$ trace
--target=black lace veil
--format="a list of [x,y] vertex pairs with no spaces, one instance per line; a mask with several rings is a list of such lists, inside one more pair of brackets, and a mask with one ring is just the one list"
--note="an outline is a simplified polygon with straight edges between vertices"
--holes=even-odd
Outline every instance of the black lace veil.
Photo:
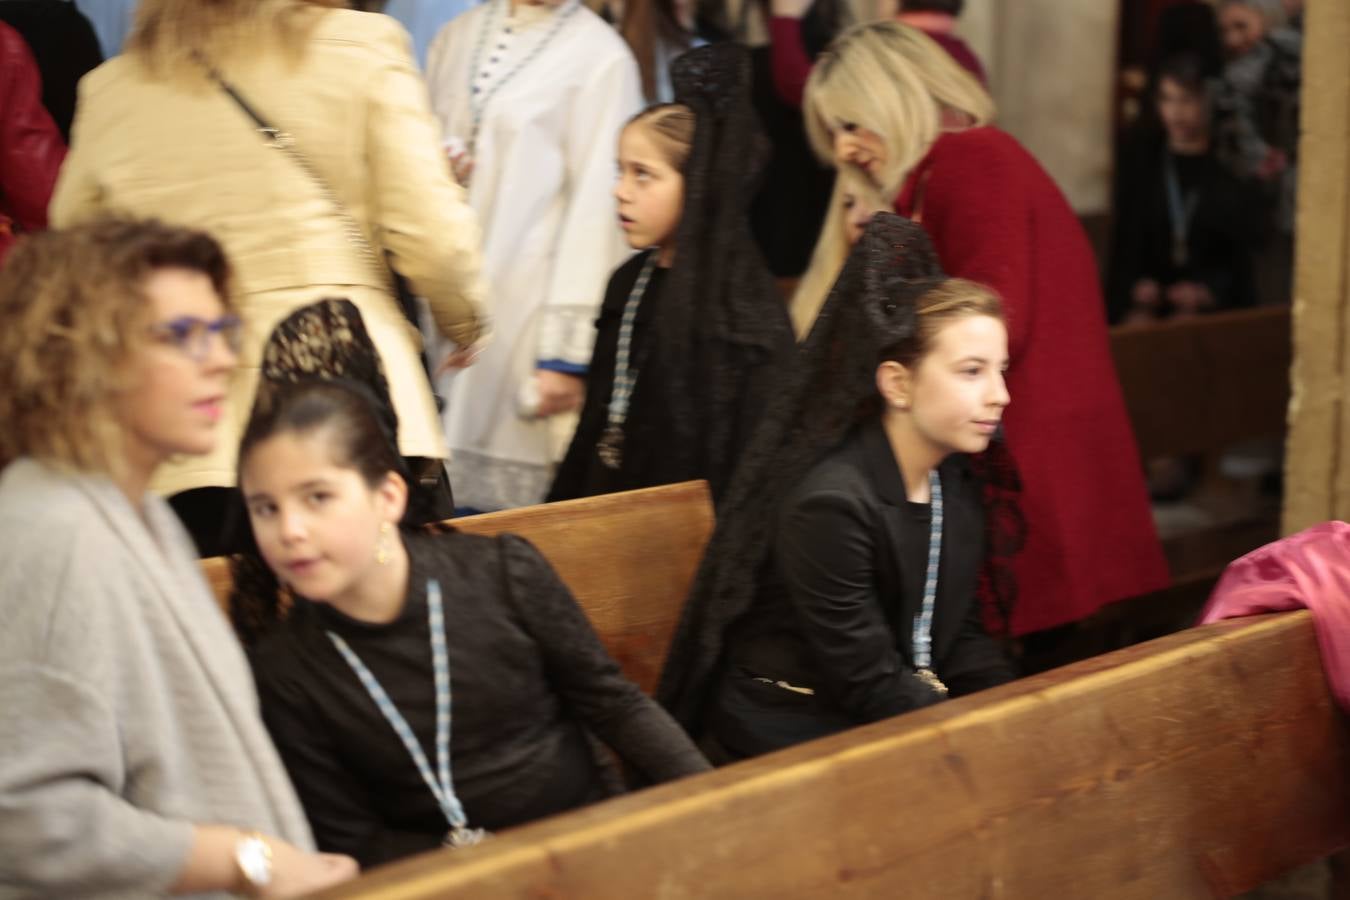
[[397,447],[398,422],[383,364],[356,306],[347,299],[325,299],[296,310],[276,325],[263,349],[260,380],[254,403],[254,412],[267,409],[285,386],[312,380],[341,380],[365,394],[387,439]]
[[671,68],[676,101],[692,109],[696,122],[692,147],[684,168],[685,205],[676,239],[677,251],[653,325],[655,336],[647,369],[663,383],[662,397],[674,438],[657,451],[702,455],[696,459],[664,461],[665,470],[703,473],[718,496],[728,483],[749,434],[746,413],[761,405],[777,367],[765,364],[790,357],[795,341],[785,305],[749,228],[749,211],[768,152],[751,100],[752,73],[749,51],[726,42],[695,49],[680,56]]
[[841,442],[861,419],[880,411],[874,373],[883,353],[914,334],[916,300],[944,279],[931,243],[920,225],[885,212],[874,217],[850,255],[803,345],[794,371],[783,374],[781,389],[772,397],[720,507],[716,529],[690,595],[658,688],[658,698],[689,731],[698,734],[703,704],[722,653],[722,641],[728,627],[748,610],[771,552],[776,505],[824,454]]

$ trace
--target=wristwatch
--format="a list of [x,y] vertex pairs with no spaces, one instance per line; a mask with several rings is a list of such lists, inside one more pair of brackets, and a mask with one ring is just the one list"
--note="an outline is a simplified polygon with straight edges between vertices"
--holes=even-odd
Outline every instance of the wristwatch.
[[235,845],[235,859],[241,880],[242,892],[245,896],[258,897],[269,886],[273,878],[273,851],[261,834],[255,831],[245,833]]

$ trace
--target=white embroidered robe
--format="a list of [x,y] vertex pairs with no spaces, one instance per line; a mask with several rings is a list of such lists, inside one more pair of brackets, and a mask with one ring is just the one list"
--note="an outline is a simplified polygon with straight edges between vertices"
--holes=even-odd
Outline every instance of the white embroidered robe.
[[[613,190],[618,135],[624,123],[642,107],[637,65],[625,43],[609,25],[574,0],[557,7],[519,5],[514,11],[506,0],[492,0],[457,17],[441,30],[429,51],[427,72],[434,107],[447,141],[473,145],[474,168],[469,183],[469,201],[480,217],[484,236],[484,270],[494,302],[494,338],[472,368],[443,377],[440,388],[447,401],[444,416],[457,504],[482,509],[507,508],[541,501],[551,479],[552,465],[567,448],[576,415],[531,419],[529,389],[537,366],[582,373],[590,360],[596,315],[610,274],[629,253],[618,225]],[[487,98],[475,136],[474,110],[481,96]]]

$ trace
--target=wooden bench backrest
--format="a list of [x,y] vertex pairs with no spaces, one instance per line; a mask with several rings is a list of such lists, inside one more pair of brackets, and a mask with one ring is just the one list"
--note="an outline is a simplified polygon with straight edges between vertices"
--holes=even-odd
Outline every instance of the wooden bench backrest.
[[[454,519],[453,526],[464,532],[486,535],[513,533],[530,540],[550,562],[586,612],[604,644],[631,679],[649,693],[654,689],[685,600],[713,527],[713,508],[705,481],[680,484]],[[218,599],[226,603],[231,585],[227,561],[217,558],[202,563]]]
[[1350,843],[1350,727],[1329,696],[1307,612],[1207,625],[986,692],[516,829],[471,850],[434,852],[372,873],[321,897],[416,900],[492,897],[661,898],[1101,897],[1134,898],[1230,896]]
[[1111,329],[1111,349],[1142,458],[1221,450],[1239,440],[1284,434],[1290,390],[1291,341],[1289,308],[1275,307],[1214,314],[1144,326],[1124,326]]

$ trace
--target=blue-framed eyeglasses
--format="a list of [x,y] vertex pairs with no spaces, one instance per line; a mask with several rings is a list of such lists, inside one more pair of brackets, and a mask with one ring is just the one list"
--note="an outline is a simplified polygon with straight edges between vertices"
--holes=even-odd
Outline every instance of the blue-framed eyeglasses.
[[157,340],[175,347],[197,362],[204,362],[209,353],[211,335],[218,334],[232,353],[237,354],[241,346],[243,326],[239,318],[232,314],[210,321],[193,316],[184,316],[151,326],[150,332]]

